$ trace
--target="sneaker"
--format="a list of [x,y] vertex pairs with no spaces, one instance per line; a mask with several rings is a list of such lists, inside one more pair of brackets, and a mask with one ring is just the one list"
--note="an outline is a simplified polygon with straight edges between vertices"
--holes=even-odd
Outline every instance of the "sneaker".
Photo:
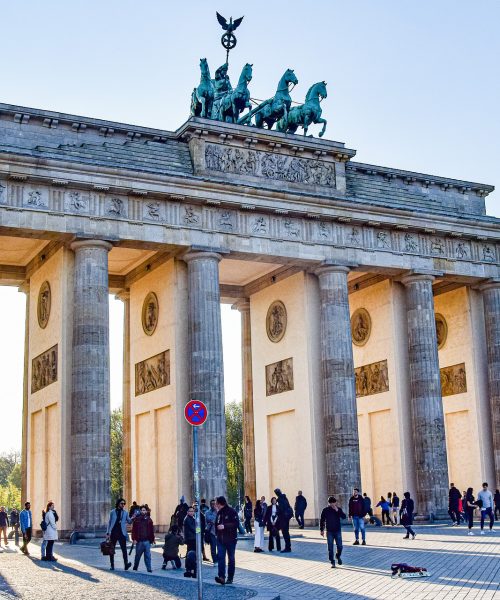
[[490,532],[495,532],[496,531],[492,526],[490,529]]
[[335,562],[334,560],[331,564],[331,568],[335,568],[336,567]]
[[215,579],[216,583],[218,583],[222,585],[225,585],[225,578],[217,576]]
[[131,564],[133,563],[129,562],[125,565],[124,569],[125,567],[125,570],[127,570],[133,565]]
[[481,530],[480,533],[481,535],[485,535],[485,534],[484,530]]
[[147,570],[148,573],[152,573],[152,570],[150,569]]
[[416,533],[412,535],[412,540],[414,540],[416,538],[417,534]]
[[339,565],[342,565],[343,563],[342,558],[341,560],[340,556],[337,555],[337,561]]
[[474,536],[474,533],[470,530],[469,529],[468,535],[470,536]]
[[233,579],[228,578],[226,581],[226,585],[230,584],[229,585],[233,584]]
[[366,545],[366,541],[364,539],[362,542],[363,547],[364,546]]
[[137,565],[136,567],[135,565],[133,568],[133,571],[137,571],[138,569]]
[[408,534],[404,536],[403,539],[409,539],[409,535]]
[[353,545],[359,545],[359,540],[356,540]]

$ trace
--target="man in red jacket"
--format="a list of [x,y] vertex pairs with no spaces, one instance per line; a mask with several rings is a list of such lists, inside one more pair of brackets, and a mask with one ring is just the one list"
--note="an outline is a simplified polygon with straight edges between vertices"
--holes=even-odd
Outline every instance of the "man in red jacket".
[[137,570],[143,553],[146,566],[148,572],[152,572],[151,563],[151,544],[155,541],[153,521],[149,515],[147,509],[144,505],[140,507],[140,515],[135,518],[133,522],[132,533],[132,539],[136,546],[136,551],[133,570]]

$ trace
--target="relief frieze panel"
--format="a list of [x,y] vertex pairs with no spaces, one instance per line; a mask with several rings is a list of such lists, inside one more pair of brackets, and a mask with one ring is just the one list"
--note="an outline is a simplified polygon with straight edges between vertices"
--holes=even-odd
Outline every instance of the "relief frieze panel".
[[223,173],[232,173],[242,175],[248,175],[280,181],[311,185],[317,185],[332,188],[336,188],[335,171],[335,164],[323,161],[296,157],[261,151],[223,146],[223,145],[207,143],[205,147],[205,161],[206,169]]
[[31,393],[33,394],[40,390],[57,381],[58,369],[58,346],[57,344],[36,357],[32,360],[31,381]]
[[387,360],[377,362],[355,368],[355,381],[356,397],[361,397],[389,391],[389,381]]
[[448,396],[467,392],[467,385],[465,363],[458,364],[446,367],[440,369],[441,387],[442,396]]
[[293,358],[288,358],[265,366],[266,386],[266,396],[269,396],[293,390],[294,389],[293,372]]
[[135,364],[135,397],[166,386],[170,384],[170,351],[166,350],[154,356]]

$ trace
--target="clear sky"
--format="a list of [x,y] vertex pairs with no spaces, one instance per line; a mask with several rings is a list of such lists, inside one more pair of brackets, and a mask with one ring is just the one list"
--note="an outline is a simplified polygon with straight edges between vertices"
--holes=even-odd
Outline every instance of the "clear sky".
[[[25,0],[18,2],[2,2],[0,102],[5,102],[174,130],[188,117],[190,93],[199,80],[199,58],[207,57],[212,74],[226,56],[219,42],[222,32],[215,18],[215,9],[227,17],[246,16],[237,32],[238,44],[230,58],[230,75],[234,84],[245,62],[253,63],[252,97],[264,99],[272,96],[285,69],[294,68],[299,81],[291,96],[302,102],[310,84],[325,79],[329,95],[323,104],[323,116],[329,121],[325,138],[338,140],[357,150],[356,160],[500,186],[500,143],[500,35],[500,1],[424,0],[415,3],[398,0],[344,0],[288,1],[190,0],[185,2],[113,0]],[[20,410],[22,398],[24,296],[12,289],[0,288],[0,394],[9,419],[0,439],[0,451],[20,445]],[[239,314],[224,307],[227,400],[240,397],[238,338]],[[111,301],[112,373],[112,396],[114,405],[120,402],[120,302]],[[488,213],[500,216],[498,190],[487,199]]]

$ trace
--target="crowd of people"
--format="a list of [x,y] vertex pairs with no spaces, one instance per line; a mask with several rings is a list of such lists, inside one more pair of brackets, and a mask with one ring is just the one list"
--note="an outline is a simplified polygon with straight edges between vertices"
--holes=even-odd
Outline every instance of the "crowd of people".
[[[307,501],[302,492],[298,492],[292,507],[285,493],[277,488],[268,504],[263,495],[253,503],[248,495],[241,507],[232,508],[223,496],[189,505],[183,495],[172,515],[168,533],[164,536],[162,569],[181,569],[181,546],[185,546],[184,577],[197,577],[197,535],[196,514],[199,509],[202,545],[201,550],[202,560],[219,568],[215,581],[222,585],[233,584],[235,569],[235,553],[238,534],[254,534],[254,552],[291,552],[290,521],[294,517],[299,528],[304,529]],[[380,498],[375,507],[381,510],[381,520],[375,515],[370,497],[355,487],[346,507],[341,507],[334,496],[329,496],[327,506],[322,510],[319,525],[321,536],[326,536],[329,560],[332,567],[342,564],[342,528],[347,518],[352,525],[355,545],[366,545],[366,524],[378,526],[402,526],[406,529],[404,539],[415,539],[416,533],[413,528],[415,505],[410,492],[405,492],[401,501],[396,492],[390,492]],[[123,558],[124,569],[138,570],[142,557],[148,572],[152,572],[151,547],[155,542],[155,529],[148,504],[139,505],[134,501],[128,509],[124,498],[118,500],[109,517],[106,535],[111,570],[115,570],[115,549],[118,542]],[[473,535],[474,517],[476,513],[480,520],[480,534],[485,535],[485,524],[494,532],[494,519],[500,519],[500,491],[491,492],[485,481],[476,498],[471,487],[461,493],[454,484],[450,483],[448,512],[454,526],[466,523],[469,535]],[[23,539],[20,551],[29,556],[29,546],[34,528],[30,501],[26,502],[21,512],[0,505],[0,548],[3,536],[4,545],[8,547],[8,527],[12,528],[17,545],[20,531]],[[41,557],[43,561],[57,562],[53,550],[54,543],[58,538],[57,524],[59,519],[54,502],[48,501],[39,526],[42,531]],[[133,565],[129,558],[133,550],[127,551],[129,529],[135,551]],[[266,532],[268,536],[268,543],[265,549]],[[207,556],[206,549],[210,550],[210,560]]]

